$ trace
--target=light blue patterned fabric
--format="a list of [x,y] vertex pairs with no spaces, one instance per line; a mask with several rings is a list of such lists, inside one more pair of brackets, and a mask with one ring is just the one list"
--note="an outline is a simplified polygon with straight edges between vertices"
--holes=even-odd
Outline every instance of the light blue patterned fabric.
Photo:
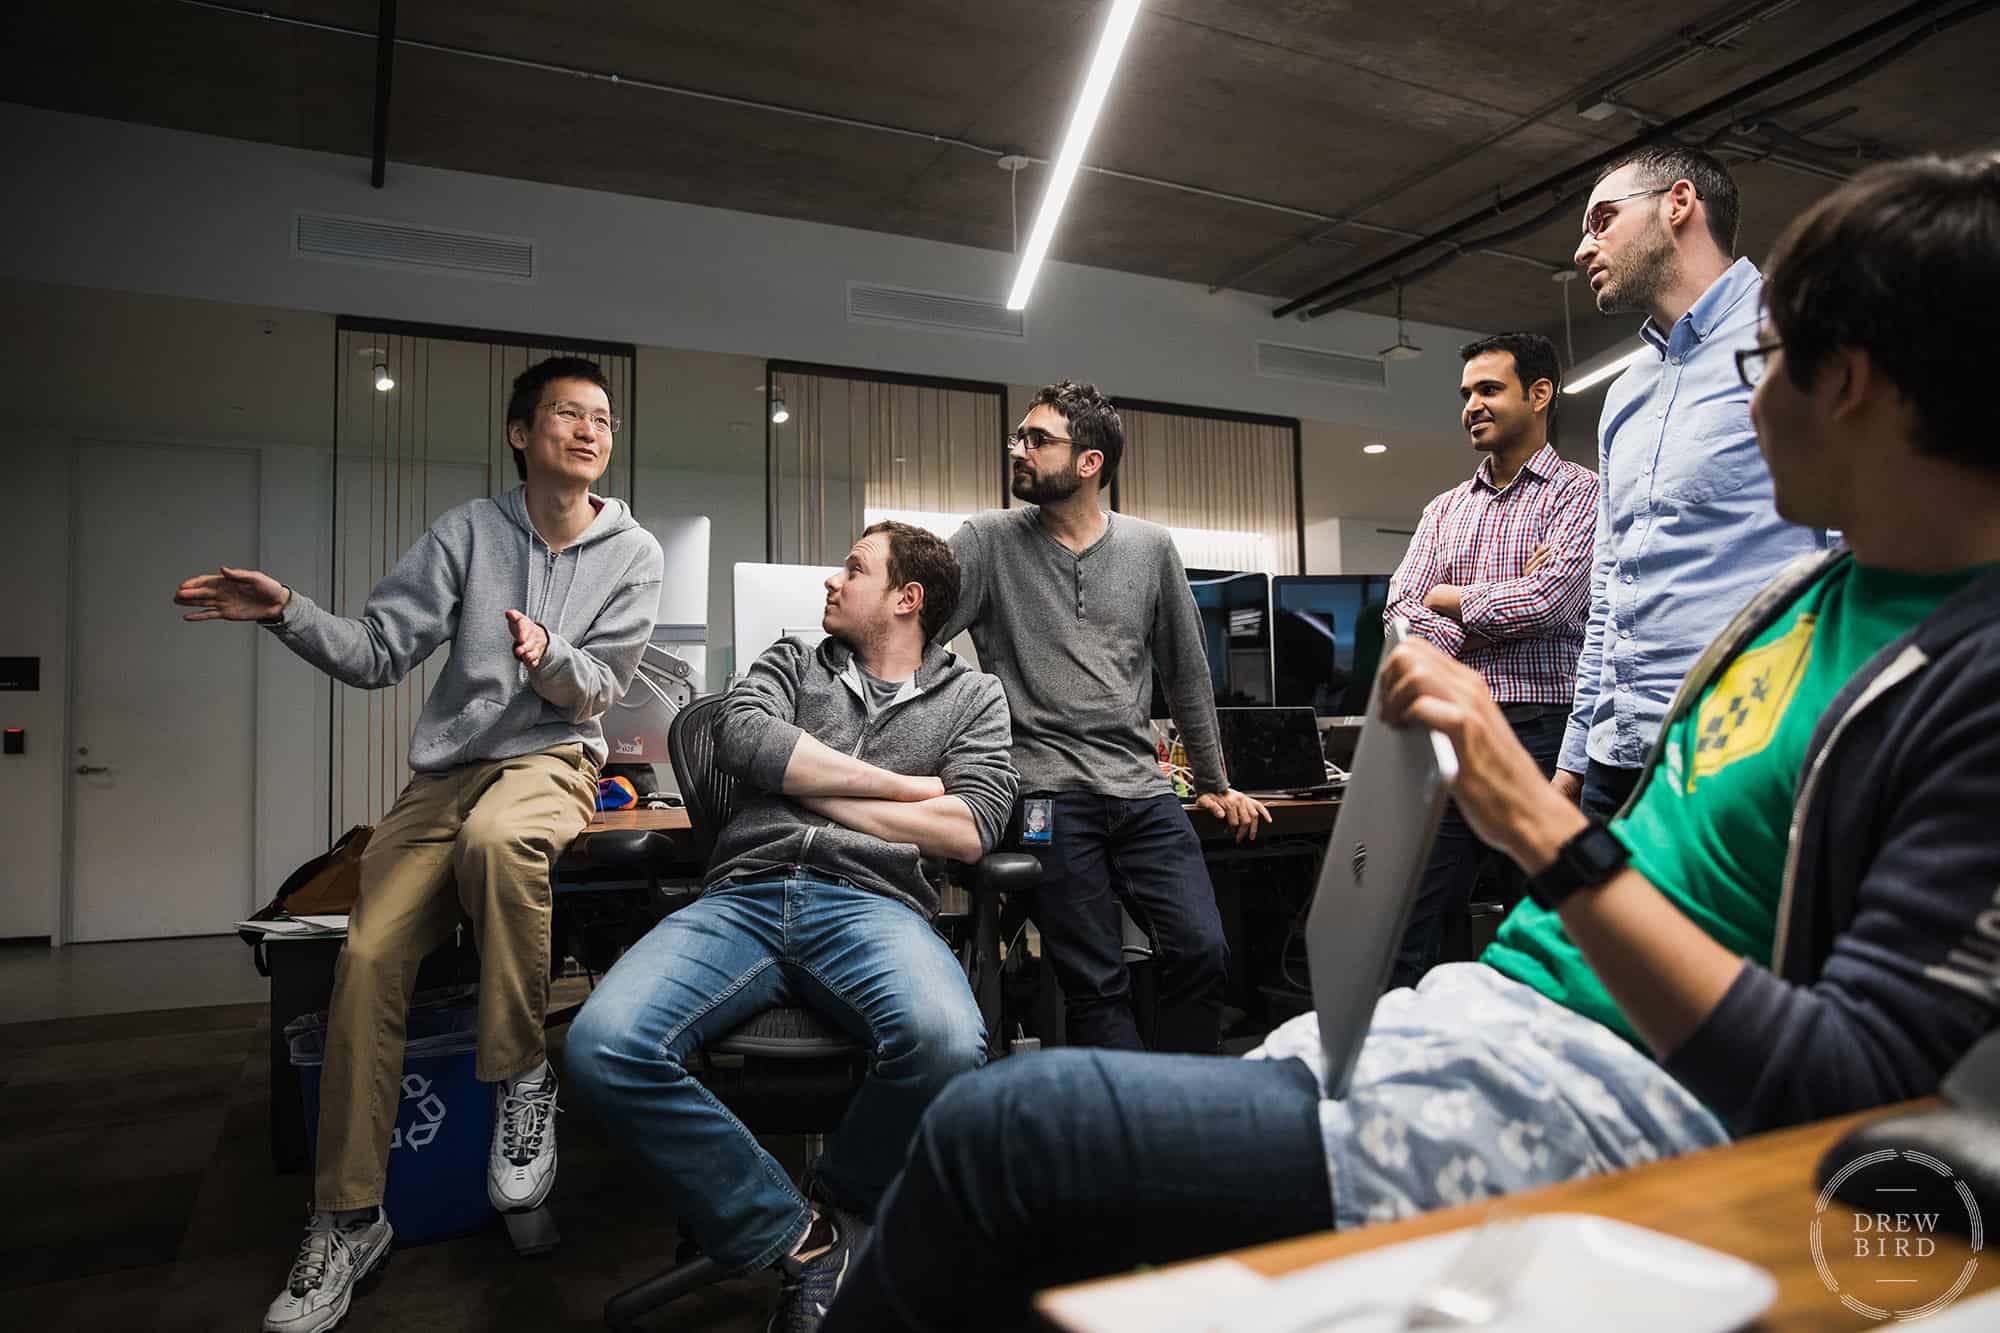
[[1315,1013],[1290,1020],[1245,1058],[1299,1058],[1312,1069],[1322,1091],[1320,1118],[1337,1225],[1342,1229],[1622,1168],[1730,1141],[1720,1121],[1658,1065],[1613,1032],[1480,963],[1434,967],[1415,988],[1392,990],[1379,1001],[1346,1098],[1325,1100],[1326,1070]]

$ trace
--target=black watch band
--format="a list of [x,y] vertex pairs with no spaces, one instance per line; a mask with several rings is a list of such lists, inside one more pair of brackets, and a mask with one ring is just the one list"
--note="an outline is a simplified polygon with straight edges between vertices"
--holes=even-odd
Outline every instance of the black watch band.
[[1626,846],[1601,823],[1592,820],[1588,826],[1564,843],[1557,853],[1555,861],[1540,874],[1527,878],[1527,895],[1542,908],[1553,910],[1577,891],[1602,886],[1627,865],[1630,858]]

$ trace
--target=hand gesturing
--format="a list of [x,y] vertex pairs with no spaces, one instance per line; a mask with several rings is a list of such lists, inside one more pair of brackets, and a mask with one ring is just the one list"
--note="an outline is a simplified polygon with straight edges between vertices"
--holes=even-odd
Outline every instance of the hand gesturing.
[[218,573],[190,578],[180,584],[173,598],[177,605],[196,608],[182,618],[191,622],[221,619],[239,621],[269,620],[281,613],[289,599],[289,589],[260,571],[222,566]]
[[518,611],[510,609],[504,613],[515,642],[514,655],[530,669],[539,667],[549,646],[549,639],[546,631],[536,622]]

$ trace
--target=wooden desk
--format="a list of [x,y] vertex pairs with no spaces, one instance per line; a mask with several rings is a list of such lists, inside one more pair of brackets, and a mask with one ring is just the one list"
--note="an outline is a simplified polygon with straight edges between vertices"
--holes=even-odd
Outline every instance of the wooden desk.
[[[1778,1296],[1763,1318],[1748,1327],[1763,1331],[1879,1328],[1886,1326],[1846,1309],[1825,1287],[1814,1267],[1809,1238],[1817,1194],[1813,1170],[1822,1153],[1857,1123],[1888,1113],[1878,1110],[1746,1139],[1738,1143],[1621,1172],[1509,1196],[1508,1213],[1581,1212],[1623,1220],[1735,1255],[1767,1269],[1778,1282]],[[1345,1233],[1328,1232],[1237,1252],[1231,1257],[1265,1276],[1275,1277],[1317,1263],[1477,1223],[1489,1205],[1473,1203]],[[1897,1272],[1919,1277],[1924,1292],[1943,1290],[1971,1253],[1963,1238],[1941,1234],[1931,1259],[1897,1259]],[[2000,1263],[1982,1262],[1959,1301],[2000,1286]]]
[[699,874],[701,867],[694,860],[694,846],[687,811],[681,807],[661,810],[637,809],[598,812],[573,841],[555,868],[555,888],[561,893],[566,883],[584,877],[589,865],[589,842],[593,834],[616,831],[660,832],[671,841],[686,864],[676,868],[680,873]]
[[690,827],[689,815],[684,808],[664,809],[634,809],[597,812],[578,837],[586,837],[596,832],[623,830],[658,831],[669,833],[686,832]]

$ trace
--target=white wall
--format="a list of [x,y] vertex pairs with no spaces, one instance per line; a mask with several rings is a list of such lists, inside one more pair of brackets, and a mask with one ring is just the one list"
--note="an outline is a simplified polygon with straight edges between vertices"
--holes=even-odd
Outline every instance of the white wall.
[[[0,298],[13,313],[0,336],[6,400],[45,409],[34,430],[13,429],[0,436],[0,468],[10,512],[0,527],[0,654],[42,657],[40,692],[0,694],[0,720],[28,728],[28,754],[0,762],[0,938],[54,934],[59,917],[63,806],[67,788],[66,717],[72,442],[84,439],[254,448],[261,454],[260,550],[243,554],[316,596],[325,592],[333,320],[323,315],[0,282]],[[265,635],[258,657],[256,874],[268,886],[325,843],[327,690],[324,680]],[[185,571],[154,568],[135,551],[132,572],[166,600]],[[218,628],[188,626],[190,636]]]
[[[1389,393],[1255,376],[1254,343],[1260,339],[1367,354],[1394,336],[1391,320],[1346,311],[1308,324],[1270,319],[1268,300],[1187,284],[1056,263],[1042,276],[1023,342],[847,321],[845,283],[856,280],[999,299],[1012,277],[1012,258],[999,253],[845,228],[391,163],[387,189],[369,189],[366,160],[0,105],[0,138],[11,144],[14,180],[60,182],[61,207],[10,209],[0,219],[0,272],[36,280],[327,312],[372,315],[1028,384],[1080,374],[1115,394],[1338,421],[1385,430],[1430,430],[1456,403],[1457,361],[1447,353],[1465,331],[1413,324],[1412,337],[1440,354],[1389,365]],[[291,257],[290,226],[300,208],[534,238],[542,274],[532,283],[505,282]]]

